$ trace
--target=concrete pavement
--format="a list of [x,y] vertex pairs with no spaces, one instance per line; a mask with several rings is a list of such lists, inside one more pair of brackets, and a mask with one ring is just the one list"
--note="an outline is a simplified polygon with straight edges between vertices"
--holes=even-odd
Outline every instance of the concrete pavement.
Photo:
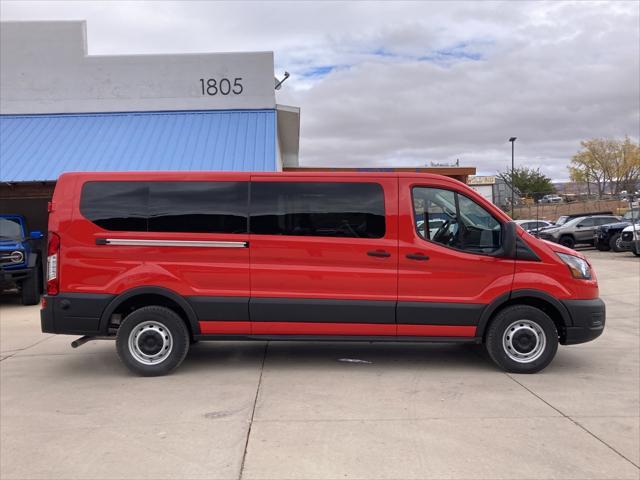
[[[443,479],[640,479],[640,261],[629,254],[587,251],[596,268],[607,307],[607,327],[603,336],[589,344],[560,348],[554,362],[539,375],[511,375],[499,371],[473,347],[460,345],[271,342],[201,343],[193,347],[184,363],[173,375],[157,378],[134,377],[118,362],[112,341],[93,341],[74,351],[69,345],[72,337],[40,334],[37,307],[23,307],[10,300],[0,306],[0,479],[161,479],[170,478],[255,479],[420,478]],[[345,362],[340,359],[359,359],[370,363]]]

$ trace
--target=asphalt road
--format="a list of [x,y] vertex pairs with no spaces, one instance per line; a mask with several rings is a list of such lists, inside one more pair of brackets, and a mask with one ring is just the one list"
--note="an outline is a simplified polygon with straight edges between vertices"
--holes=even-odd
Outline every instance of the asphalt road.
[[588,251],[597,271],[607,309],[607,327],[602,337],[588,344],[560,348],[554,362],[542,373],[527,376],[502,373],[472,347],[456,345],[325,343],[201,343],[193,347],[183,365],[170,376],[155,378],[133,377],[118,360],[112,341],[93,341],[74,351],[69,345],[73,337],[40,334],[38,307],[23,307],[9,297],[0,307],[0,479],[176,479],[346,479],[418,478],[441,479],[640,479],[640,260],[629,254]]

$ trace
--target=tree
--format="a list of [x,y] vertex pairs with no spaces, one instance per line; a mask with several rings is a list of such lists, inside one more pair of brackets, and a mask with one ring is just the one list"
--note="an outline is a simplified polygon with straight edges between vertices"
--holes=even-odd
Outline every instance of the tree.
[[504,181],[510,188],[515,187],[516,192],[523,196],[532,196],[536,201],[546,194],[554,193],[555,191],[550,178],[543,174],[540,170],[526,167],[521,167],[513,169],[513,187],[511,186],[512,173],[511,169],[498,174],[498,177]]
[[632,193],[636,191],[640,177],[640,145],[632,142],[628,137],[627,136],[621,145],[621,151],[622,159],[618,173],[619,187],[627,192]]
[[640,177],[640,154],[638,145],[625,136],[625,140],[620,140],[608,138],[596,138],[580,142],[582,149],[572,157],[569,171],[572,180],[579,181],[594,182],[598,190],[598,196],[602,197],[608,189],[611,194],[619,194],[622,190],[635,191],[636,185]]
[[[589,173],[585,170],[576,167],[570,166],[569,171],[571,181],[579,184],[581,183],[585,183],[587,187],[587,194],[590,198],[591,194],[591,177]],[[580,191],[577,193],[581,193]]]

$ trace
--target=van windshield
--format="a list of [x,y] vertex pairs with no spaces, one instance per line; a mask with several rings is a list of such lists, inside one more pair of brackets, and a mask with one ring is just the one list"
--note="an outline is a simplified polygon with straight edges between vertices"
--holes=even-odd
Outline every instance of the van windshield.
[[0,218],[0,240],[13,240],[22,241],[22,228],[19,220],[15,219],[4,218]]

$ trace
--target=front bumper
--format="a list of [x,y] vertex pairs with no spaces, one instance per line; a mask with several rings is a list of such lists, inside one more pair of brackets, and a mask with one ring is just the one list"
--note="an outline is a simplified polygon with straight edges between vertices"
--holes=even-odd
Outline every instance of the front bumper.
[[620,242],[620,246],[622,250],[628,251],[632,251],[634,250],[640,252],[640,240],[636,240],[624,241],[624,240]]
[[22,281],[28,278],[34,274],[35,270],[34,268],[22,268],[20,269],[2,269],[0,275],[0,284],[3,285],[8,284],[12,284],[16,282]]
[[562,302],[567,309],[572,319],[572,325],[566,327],[566,333],[562,342],[566,345],[584,343],[593,340],[601,335],[604,329],[606,317],[606,308],[604,303],[600,298],[588,300],[565,300]]
[[608,235],[604,233],[596,232],[593,237],[594,243],[594,245],[608,245],[609,241]]
[[552,242],[557,243],[558,243],[558,238],[550,234],[543,232],[539,232],[538,234],[538,238]]

